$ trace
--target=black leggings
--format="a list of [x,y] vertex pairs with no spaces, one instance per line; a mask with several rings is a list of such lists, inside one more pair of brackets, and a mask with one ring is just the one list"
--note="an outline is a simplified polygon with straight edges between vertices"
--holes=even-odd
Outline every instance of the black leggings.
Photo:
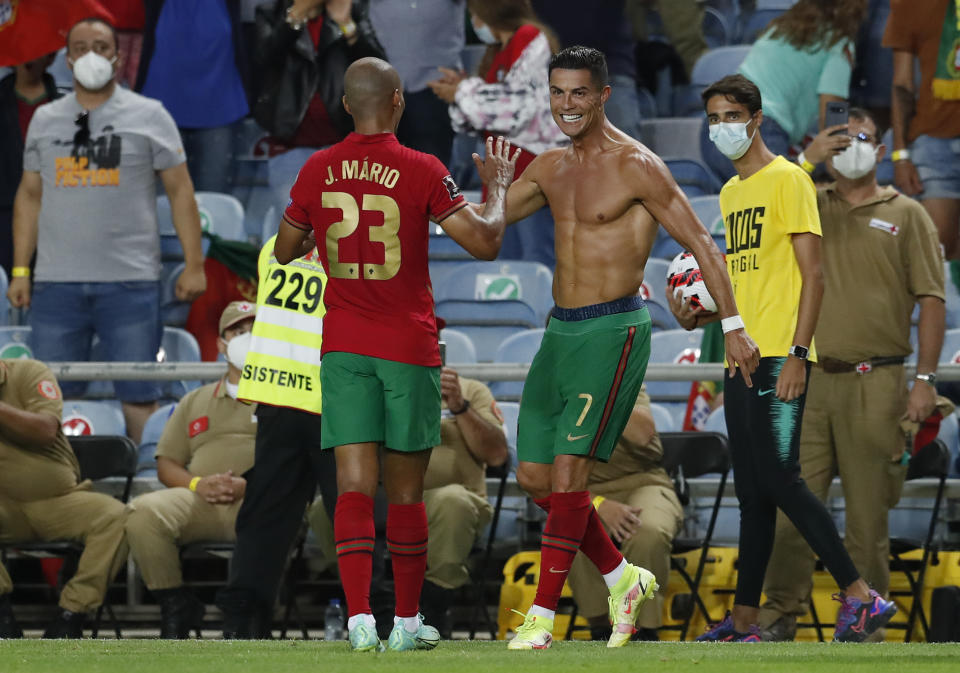
[[[860,577],[842,543],[833,520],[824,505],[813,495],[800,475],[798,460],[799,442],[805,395],[785,404],[775,396],[776,382],[786,357],[769,357],[761,359],[758,369],[752,376],[753,388],[748,388],[739,374],[725,383],[725,416],[731,448],[736,490],[741,512],[738,576],[735,604],[759,607],[764,577],[774,541],[777,508],[781,509],[795,526],[832,575],[840,588],[844,589]],[[807,363],[807,381],[810,367]]]

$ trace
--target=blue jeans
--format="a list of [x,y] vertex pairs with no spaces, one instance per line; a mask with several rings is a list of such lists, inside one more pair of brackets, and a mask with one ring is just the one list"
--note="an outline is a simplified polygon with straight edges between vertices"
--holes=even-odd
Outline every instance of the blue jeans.
[[236,123],[218,127],[194,129],[180,128],[180,132],[187,160],[187,166],[196,191],[207,191],[223,193],[229,192],[233,182],[235,150]]
[[640,140],[641,136],[640,124],[641,120],[639,97],[637,93],[637,82],[632,78],[625,75],[610,75],[611,95],[604,107],[605,114],[612,124],[635,139]]
[[[123,362],[155,362],[162,335],[160,312],[160,285],[158,281],[131,281],[126,282],[71,283],[67,282],[38,282],[34,284],[30,312],[31,344],[35,358],[47,362],[74,361],[90,361],[94,333],[100,338],[102,355],[106,361]],[[114,386],[117,396],[122,402],[143,403],[156,401],[161,395],[160,387],[154,381],[115,381]],[[78,397],[84,393],[87,384],[82,381],[65,381],[60,383],[65,398]]]
[[960,137],[948,138],[940,138],[921,134],[914,140],[910,148],[911,160],[916,167],[925,191],[916,196],[919,200],[936,199],[960,199]]
[[[703,124],[701,138],[701,152],[708,167],[724,182],[736,175],[736,171],[731,160],[721,153],[709,138],[709,124]],[[781,155],[786,157],[792,144],[785,130],[772,118],[765,115],[759,131],[768,149],[776,155]],[[749,133],[753,125],[747,128]]]

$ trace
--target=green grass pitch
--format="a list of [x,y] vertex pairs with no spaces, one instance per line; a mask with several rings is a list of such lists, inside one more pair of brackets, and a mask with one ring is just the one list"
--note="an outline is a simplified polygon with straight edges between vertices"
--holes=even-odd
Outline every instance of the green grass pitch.
[[464,673],[500,671],[507,673],[545,672],[549,673],[630,672],[673,673],[683,671],[737,673],[768,672],[910,673],[914,671],[956,673],[960,670],[960,644],[868,644],[773,643],[749,644],[631,643],[623,648],[608,651],[601,642],[557,642],[550,650],[538,652],[508,652],[505,642],[446,641],[433,651],[358,654],[350,652],[346,642],[328,643],[317,641],[265,641],[257,642],[125,640],[47,641],[43,640],[0,641],[0,670],[4,673],[339,673],[367,672]]

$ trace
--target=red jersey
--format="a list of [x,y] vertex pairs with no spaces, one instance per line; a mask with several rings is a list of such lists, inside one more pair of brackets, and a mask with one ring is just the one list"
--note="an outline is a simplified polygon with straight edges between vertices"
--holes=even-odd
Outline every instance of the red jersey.
[[314,230],[322,264],[329,278],[325,291],[322,352],[348,352],[417,365],[440,366],[440,361],[432,287],[428,269],[429,220],[441,221],[467,204],[445,166],[436,157],[402,146],[392,133],[369,135],[351,133],[344,141],[313,154],[298,174],[284,217],[294,227]]

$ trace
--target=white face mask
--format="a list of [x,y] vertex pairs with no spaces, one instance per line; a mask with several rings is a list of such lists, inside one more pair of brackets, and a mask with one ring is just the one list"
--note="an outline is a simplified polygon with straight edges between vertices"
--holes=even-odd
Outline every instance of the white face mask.
[[252,335],[249,331],[235,336],[227,343],[227,353],[226,355],[228,362],[238,369],[242,369],[244,365],[245,359],[251,343]]
[[78,59],[72,60],[74,77],[79,84],[89,91],[98,91],[104,88],[113,78],[113,65],[116,61],[116,57],[110,60],[92,51],[89,51]]
[[471,23],[476,36],[485,44],[491,45],[500,43],[499,41],[493,33],[491,29],[486,24],[478,25],[477,20],[473,17],[471,17]]
[[843,176],[849,179],[857,179],[866,175],[872,171],[876,164],[876,149],[869,143],[854,138],[850,145],[842,152],[832,158],[833,167]]
[[746,127],[751,122],[741,123],[720,122],[709,126],[709,137],[721,153],[731,160],[736,160],[743,156],[751,145],[757,129],[748,137]]

